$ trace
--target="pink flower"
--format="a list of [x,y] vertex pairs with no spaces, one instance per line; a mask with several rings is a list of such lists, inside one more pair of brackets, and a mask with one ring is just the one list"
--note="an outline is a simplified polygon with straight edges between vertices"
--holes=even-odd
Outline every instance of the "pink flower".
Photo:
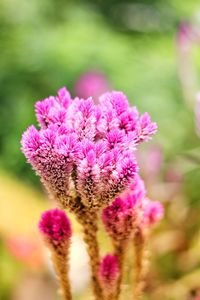
[[129,190],[127,190],[118,197],[107,207],[103,211],[102,216],[102,220],[106,230],[113,240],[119,240],[117,241],[125,240],[129,239],[137,228],[138,226],[142,228],[146,226],[152,225],[162,219],[164,211],[163,207],[161,203],[156,201],[152,201],[147,198],[144,183],[138,174],[136,175],[133,182],[130,186]]
[[142,220],[143,226],[149,226],[153,225],[158,222],[162,219],[164,214],[164,210],[163,206],[160,202],[156,201],[152,201],[148,199],[146,199],[146,202],[144,206],[144,210],[143,221]]
[[117,256],[108,254],[109,255],[104,256],[101,261],[100,263],[99,272],[99,280],[102,287],[102,288],[106,294],[111,294],[115,289],[119,275],[119,268]]
[[65,213],[64,211],[57,209],[54,209],[46,211],[42,214],[40,221],[39,222],[39,227],[40,231],[44,237],[46,237],[51,243],[56,244],[63,242],[67,242],[70,238],[72,234],[71,224],[69,219]]
[[22,150],[27,159],[46,186],[48,190],[53,191],[54,195],[64,195],[64,194],[80,196],[83,204],[89,207],[100,207],[108,205],[116,196],[128,187],[134,179],[138,169],[133,150],[135,150],[140,142],[147,141],[156,131],[156,124],[151,121],[149,115],[146,113],[140,117],[136,109],[129,106],[127,97],[121,92],[115,92],[107,93],[101,96],[99,105],[95,105],[92,98],[84,99],[75,98],[74,101],[65,87],[58,91],[58,96],[52,96],[36,103],[36,115],[41,129],[37,130],[34,126],[29,127],[22,137]]
[[195,26],[195,25],[188,22],[185,22],[181,23],[178,29],[177,36],[177,43],[181,51],[186,52],[190,49],[193,43],[199,43],[200,41],[200,33],[199,28]]
[[102,73],[95,71],[90,71],[85,73],[79,78],[74,87],[75,93],[79,96],[77,97],[87,98],[91,96],[95,99],[98,99],[98,95],[99,96],[107,90],[108,90],[109,86],[108,82],[106,78]]
[[43,261],[41,245],[40,246],[39,240],[31,236],[28,237],[20,235],[10,236],[6,241],[6,245],[11,254],[12,255],[17,259],[30,266],[37,268],[41,266]]
[[179,46],[183,51],[187,51],[190,47],[192,42],[191,40],[192,34],[192,28],[191,24],[187,23],[183,22],[185,23],[181,23],[178,29],[177,36],[177,42]]
[[112,204],[104,209],[102,215],[102,220],[104,225],[107,232],[111,237],[114,240],[120,241],[129,239],[132,233],[135,226],[136,220],[136,216],[135,211],[136,203],[134,206],[133,202],[129,201],[128,196],[124,199],[120,198],[122,197],[117,197],[112,203]]

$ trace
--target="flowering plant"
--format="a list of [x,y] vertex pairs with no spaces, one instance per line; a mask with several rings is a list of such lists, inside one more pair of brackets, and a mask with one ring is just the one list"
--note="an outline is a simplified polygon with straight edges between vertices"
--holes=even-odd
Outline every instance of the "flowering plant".
[[[135,152],[139,144],[150,139],[157,129],[156,123],[152,122],[147,112],[140,116],[136,107],[130,107],[126,96],[121,92],[112,92],[103,94],[99,99],[99,103],[95,105],[91,97],[87,99],[72,98],[66,88],[61,88],[56,97],[52,96],[36,103],[35,110],[40,129],[30,126],[22,136],[22,150],[28,161],[39,176],[50,196],[55,199],[60,207],[74,213],[83,227],[84,239],[88,246],[92,276],[92,282],[95,299],[118,299],[120,294],[123,275],[126,250],[131,240],[136,250],[135,299],[139,299],[143,290],[144,272],[143,264],[145,244],[150,226],[162,217],[163,211],[161,204],[150,200],[146,197],[145,185],[138,174],[138,168],[135,156]],[[39,224],[40,229],[46,243],[51,251],[54,264],[63,292],[65,299],[72,299],[68,277],[68,250],[70,246],[71,227],[69,219],[62,210],[55,209],[44,213]],[[100,215],[107,231],[113,241],[114,253],[106,256],[100,261],[99,246],[97,238],[98,222]]]

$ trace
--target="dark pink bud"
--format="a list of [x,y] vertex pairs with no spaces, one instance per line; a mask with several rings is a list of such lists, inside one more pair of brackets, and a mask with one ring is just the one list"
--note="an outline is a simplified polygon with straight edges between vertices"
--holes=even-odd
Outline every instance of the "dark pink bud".
[[117,257],[115,255],[111,255],[109,254],[105,256],[104,256],[101,261],[100,263],[99,272],[99,280],[102,287],[102,288],[106,294],[111,294],[115,289],[119,275],[119,266]]
[[143,220],[143,224],[148,226],[153,225],[158,222],[162,219],[164,214],[164,210],[163,206],[160,202],[156,201],[152,201],[148,199],[146,199],[146,204],[144,207],[144,213]]
[[[106,230],[109,235],[115,240],[123,240],[128,239],[133,231],[135,223],[136,213],[135,214],[135,209],[133,202],[129,202],[127,198],[123,199],[121,197],[117,197],[112,203],[112,204],[104,209],[102,215],[102,220]],[[130,205],[130,203],[133,204],[133,206]]]
[[39,227],[40,231],[44,237],[48,238],[50,242],[56,243],[68,241],[70,238],[72,234],[71,224],[69,219],[63,210],[60,210],[56,208],[57,209],[53,209],[46,211],[43,213],[39,222]]

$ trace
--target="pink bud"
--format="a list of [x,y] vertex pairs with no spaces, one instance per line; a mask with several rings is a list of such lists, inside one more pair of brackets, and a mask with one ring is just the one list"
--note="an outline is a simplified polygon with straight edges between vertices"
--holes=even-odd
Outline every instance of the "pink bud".
[[69,240],[72,234],[71,225],[70,221],[65,212],[56,208],[51,210],[46,211],[43,213],[39,222],[39,227],[40,231],[44,237],[48,238],[48,240],[54,244],[56,244],[60,242],[65,242]]
[[164,214],[164,210],[163,206],[160,202],[156,201],[152,201],[147,199],[147,203],[144,209],[144,215],[143,219],[144,225],[153,225],[158,222],[162,219]]
[[103,290],[107,295],[113,293],[115,289],[119,275],[119,268],[117,256],[108,254],[109,255],[104,256],[102,259],[100,263],[99,272],[99,280]]

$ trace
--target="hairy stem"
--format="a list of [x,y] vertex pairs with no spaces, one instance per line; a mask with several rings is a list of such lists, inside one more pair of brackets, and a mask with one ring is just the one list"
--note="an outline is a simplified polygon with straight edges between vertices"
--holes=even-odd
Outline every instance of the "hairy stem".
[[70,284],[68,274],[69,269],[68,262],[68,250],[67,252],[64,248],[62,252],[62,250],[58,248],[59,249],[53,249],[52,252],[52,256],[51,256],[56,273],[59,281],[63,296],[65,300],[71,300],[72,298]]
[[114,295],[113,300],[118,300],[120,296],[121,290],[122,278],[123,280],[124,264],[125,260],[126,248],[127,245],[126,241],[115,241],[114,244],[114,249],[115,255],[116,255],[118,259],[119,269],[119,275],[117,283],[115,297]]
[[99,264],[100,258],[99,251],[99,247],[97,239],[97,229],[98,231],[97,222],[97,213],[94,211],[86,211],[85,214],[82,210],[82,214],[78,216],[78,218],[83,227],[84,237],[84,241],[86,242],[88,250],[89,257],[90,259],[90,263],[92,275],[92,284],[95,297],[96,300],[102,300],[103,298],[101,286],[100,286],[98,278]]
[[133,299],[135,300],[139,300],[142,298],[143,292],[145,285],[145,279],[147,272],[147,266],[148,252],[146,248],[147,244],[147,233],[142,230],[139,228],[137,232],[135,233],[134,238],[135,258],[135,274],[134,283]]

